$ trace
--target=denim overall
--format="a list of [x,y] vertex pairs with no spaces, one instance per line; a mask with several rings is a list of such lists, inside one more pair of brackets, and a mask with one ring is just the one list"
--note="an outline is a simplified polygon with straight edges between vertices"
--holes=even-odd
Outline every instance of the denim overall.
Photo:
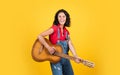
[[[50,63],[53,75],[74,75],[72,68],[72,67],[69,60],[64,58],[61,58],[61,59],[58,63],[54,64],[55,63]],[[67,40],[63,41],[59,40],[57,42],[57,44],[61,45],[63,49],[63,53],[68,54],[69,49],[68,45]],[[60,38],[60,29],[58,28],[58,40]],[[67,36],[66,34],[66,40],[68,38],[68,34],[66,32]]]

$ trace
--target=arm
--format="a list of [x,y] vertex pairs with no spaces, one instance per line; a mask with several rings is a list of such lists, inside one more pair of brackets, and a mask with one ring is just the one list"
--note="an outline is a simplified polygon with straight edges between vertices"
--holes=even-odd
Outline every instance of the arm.
[[44,39],[44,37],[49,35],[53,33],[55,31],[51,28],[47,30],[38,35],[38,38],[41,43],[46,47],[51,54],[55,53],[54,52],[54,49],[48,45]]
[[75,58],[76,58],[75,61],[77,63],[81,63],[79,62],[83,60],[79,57],[78,56],[75,50],[71,40],[70,37],[71,36],[68,36],[69,40],[68,38],[68,43],[70,50]]
[[68,43],[70,50],[72,53],[74,57],[78,57],[76,53],[75,49],[70,38],[70,36],[67,37],[69,37],[68,42]]

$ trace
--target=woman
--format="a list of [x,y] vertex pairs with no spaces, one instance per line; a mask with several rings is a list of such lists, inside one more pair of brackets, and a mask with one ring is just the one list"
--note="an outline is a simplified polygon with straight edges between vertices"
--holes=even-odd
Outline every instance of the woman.
[[[41,33],[38,37],[39,41],[47,48],[51,55],[52,54],[56,51],[55,50],[54,47],[49,46],[44,39],[45,36],[49,36],[49,40],[50,40],[52,44],[58,44],[62,46],[63,50],[64,53],[67,54],[68,54],[69,48],[70,50],[75,58],[76,58],[75,62],[78,63],[80,63],[80,59],[77,55],[74,48],[70,38],[70,34],[68,30],[67,31],[66,27],[70,27],[70,18],[69,14],[66,10],[62,9],[60,9],[60,11],[59,9],[55,15],[54,21],[52,27],[45,31]],[[59,61],[61,62],[55,63],[57,64],[50,63],[53,75],[74,75],[72,68],[72,67],[69,60],[64,58],[63,58]]]

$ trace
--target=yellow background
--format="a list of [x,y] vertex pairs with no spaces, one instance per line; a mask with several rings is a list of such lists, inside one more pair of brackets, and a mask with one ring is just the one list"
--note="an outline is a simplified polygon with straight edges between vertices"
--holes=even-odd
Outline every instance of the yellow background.
[[47,29],[52,25],[54,17],[56,11],[62,8],[68,11],[71,17],[71,27],[67,29],[69,29],[71,38],[78,55],[83,58],[94,62],[96,67],[91,69],[81,64],[76,64],[75,62],[71,61],[74,71],[75,75],[120,75],[119,69],[120,67],[120,59],[119,61],[120,53],[120,25],[119,27],[120,23],[119,24],[120,19],[119,2],[116,0],[110,1],[112,0],[105,0],[101,1],[93,0],[43,0],[2,0],[4,1],[0,1],[0,75],[52,75],[50,67],[49,62],[45,62],[39,63],[34,61],[31,56],[31,49],[35,39],[37,38],[38,34]]

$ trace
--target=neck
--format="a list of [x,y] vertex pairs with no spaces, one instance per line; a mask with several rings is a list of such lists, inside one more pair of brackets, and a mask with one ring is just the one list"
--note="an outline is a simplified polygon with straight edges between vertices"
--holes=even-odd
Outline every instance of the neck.
[[61,27],[63,30],[64,25],[60,25],[60,29]]

